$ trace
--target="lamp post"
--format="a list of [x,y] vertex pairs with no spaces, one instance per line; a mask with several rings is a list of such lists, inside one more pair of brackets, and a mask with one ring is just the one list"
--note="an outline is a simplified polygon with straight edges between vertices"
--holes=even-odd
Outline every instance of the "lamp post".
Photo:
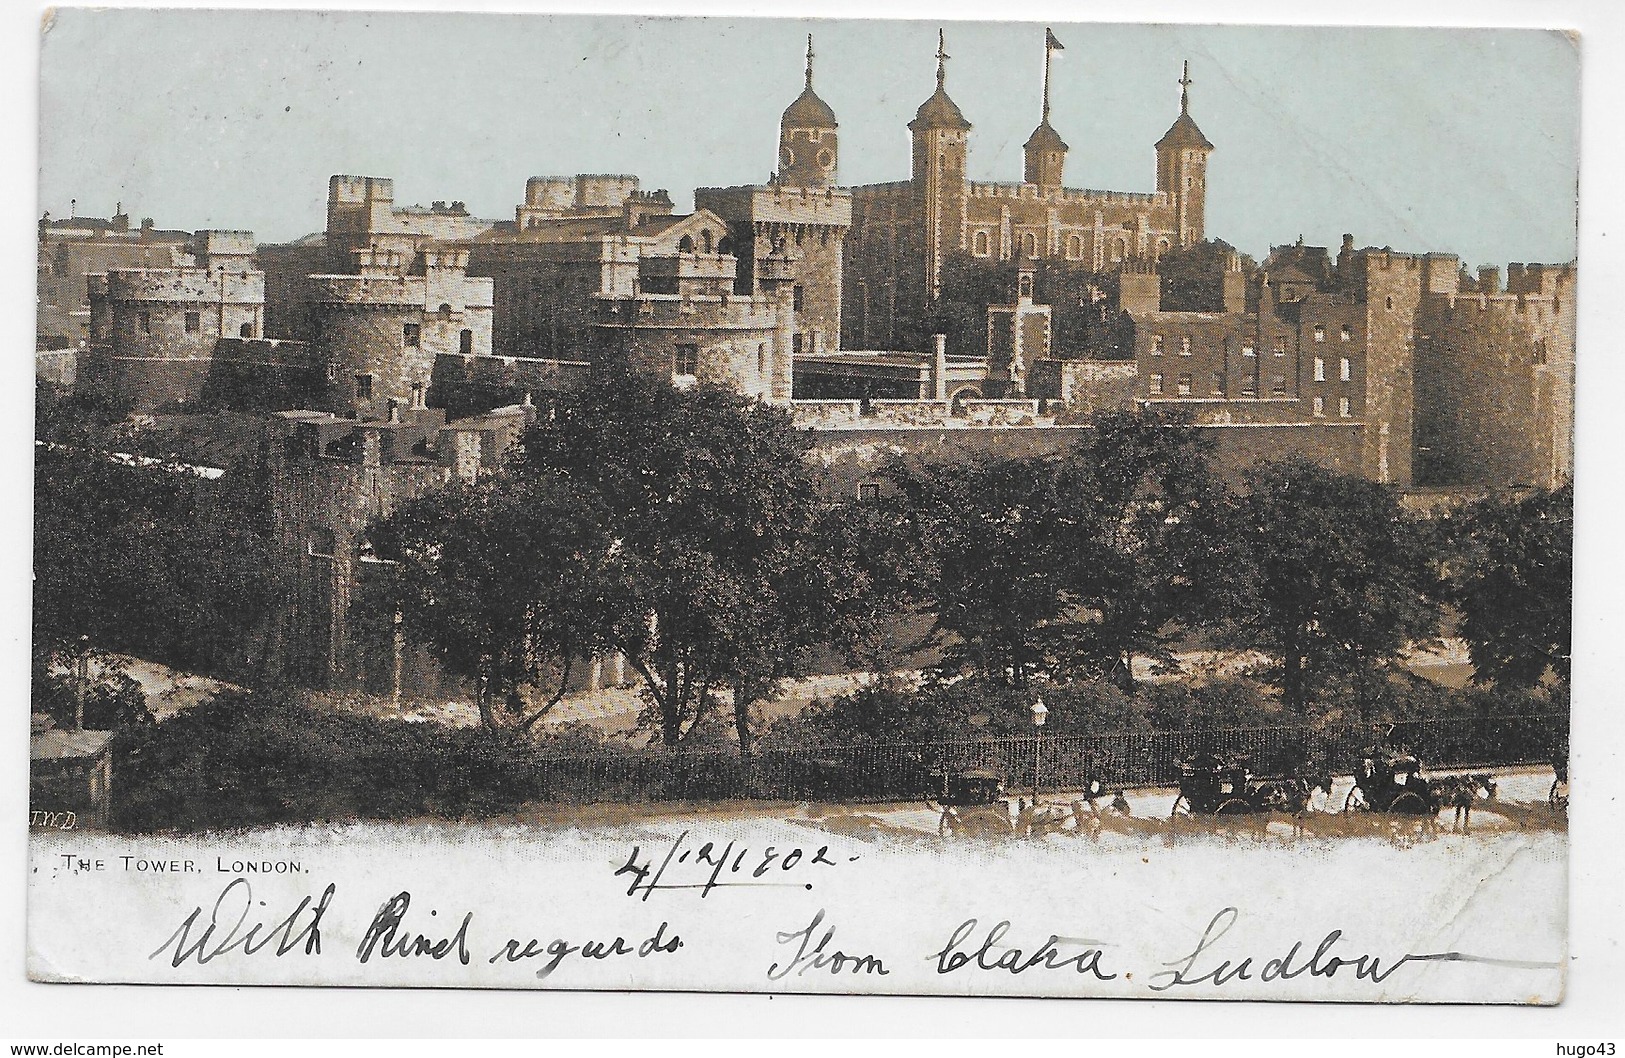
[[1032,791],[1032,803],[1036,811],[1038,793],[1042,730],[1047,718],[1048,710],[1043,701],[1041,696],[1037,696],[1031,708],[1031,714],[1035,730],[1034,765]]

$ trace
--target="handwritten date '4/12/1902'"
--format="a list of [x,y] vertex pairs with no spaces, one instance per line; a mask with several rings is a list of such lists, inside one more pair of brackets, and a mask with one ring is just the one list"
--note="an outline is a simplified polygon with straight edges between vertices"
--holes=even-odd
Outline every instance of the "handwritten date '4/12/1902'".
[[833,852],[827,844],[813,849],[794,847],[783,849],[770,845],[758,851],[729,842],[704,841],[695,845],[686,829],[661,853],[644,854],[641,846],[634,846],[625,861],[613,874],[632,877],[625,895],[646,900],[657,891],[698,891],[702,899],[718,889],[752,887],[794,887],[812,891],[814,874],[860,858]]

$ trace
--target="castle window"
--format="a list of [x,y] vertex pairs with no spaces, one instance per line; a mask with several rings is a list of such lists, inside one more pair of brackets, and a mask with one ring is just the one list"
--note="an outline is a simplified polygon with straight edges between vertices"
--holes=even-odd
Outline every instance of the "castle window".
[[1341,358],[1340,365],[1340,380],[1344,382],[1351,381],[1351,360],[1347,357]]
[[757,354],[758,368],[758,374],[762,376],[766,375],[768,371],[768,364],[767,347],[765,343],[758,344]]
[[1385,300],[1385,306],[1388,311],[1392,311],[1394,306],[1393,300],[1392,296],[1388,296]]
[[1225,374],[1221,371],[1213,371],[1211,377],[1211,390],[1212,394],[1222,396],[1225,392]]
[[1317,343],[1325,342],[1326,332],[1324,325],[1314,325],[1313,340]]
[[1160,373],[1154,373],[1149,376],[1149,392],[1154,395],[1160,395],[1163,391],[1163,380],[1164,376]]
[[1352,416],[1351,403],[1350,398],[1346,397],[1339,398],[1339,415],[1343,418],[1348,418]]
[[186,333],[193,334],[199,333],[201,326],[201,320],[200,313],[196,312],[185,312],[183,319],[184,329]]
[[973,253],[977,256],[981,256],[985,257],[990,255],[990,242],[989,233],[985,231],[979,230],[975,232],[973,239]]
[[792,287],[792,306],[794,311],[799,312],[804,311],[805,303],[805,291],[803,286],[798,284]]
[[861,482],[857,489],[857,498],[860,503],[877,503],[880,497],[880,489],[879,482]]
[[1243,375],[1242,382],[1242,396],[1256,396],[1257,392],[1257,376],[1249,372]]
[[1192,355],[1191,348],[1191,339],[1187,336],[1182,336],[1180,340],[1181,344],[1180,353],[1181,356],[1188,356]]
[[1277,374],[1272,376],[1272,383],[1271,388],[1272,396],[1283,396],[1287,393],[1286,376]]
[[685,235],[680,239],[678,247],[679,252],[685,254],[692,254],[694,251],[694,241],[691,236]]
[[1274,356],[1283,358],[1286,354],[1286,338],[1282,336],[1278,336],[1274,339],[1272,351]]
[[329,362],[326,366],[326,378],[328,382],[336,382],[338,375],[338,363]]
[[1033,298],[1033,276],[1030,274],[1021,274],[1018,278],[1018,298]]
[[700,244],[702,253],[710,255],[713,251],[713,237],[710,229],[702,229],[701,234],[701,240]]
[[1537,339],[1534,343],[1532,355],[1532,362],[1536,365],[1542,365],[1547,363],[1547,349],[1545,339]]
[[1325,413],[1325,409],[1324,398],[1320,396],[1314,396],[1312,403],[1313,415],[1316,417],[1324,417]]
[[1067,256],[1071,259],[1080,259],[1082,255],[1082,241],[1080,236],[1076,235],[1069,236]]
[[1157,243],[1157,256],[1159,260],[1170,248],[1169,240],[1165,239],[1159,239]]
[[138,323],[143,333],[150,334],[152,329],[151,326],[151,316],[150,312],[143,311],[138,313]]
[[373,375],[359,372],[355,377],[355,394],[357,400],[370,400],[373,396]]
[[803,349],[804,337],[802,333],[797,332],[792,335],[792,358],[799,357],[803,354]]
[[420,409],[425,407],[425,386],[423,382],[418,381],[411,384],[411,407],[415,409]]
[[1028,258],[1036,258],[1038,255],[1036,238],[1036,234],[1028,232],[1022,236],[1022,247],[1023,255]]
[[1252,358],[1256,356],[1254,346],[1250,343],[1245,343],[1242,347],[1242,357]]
[[675,347],[673,359],[673,374],[680,377],[692,377],[696,375],[698,363],[698,346],[693,344],[680,344]]
[[834,162],[834,156],[829,150],[825,149],[819,151],[816,158],[818,165],[822,168],[827,169],[833,166]]
[[1183,396],[1191,396],[1193,388],[1192,376],[1187,373],[1178,376],[1176,386],[1178,395]]
[[1351,327],[1347,325],[1342,325],[1340,333],[1340,340],[1346,342],[1351,341],[1353,336]]
[[243,322],[239,328],[239,337],[246,339],[254,338],[254,326],[252,322]]
[[474,336],[472,330],[468,329],[464,329],[460,331],[459,340],[459,352],[465,356],[473,355],[473,340]]
[[1121,239],[1115,239],[1113,244],[1111,260],[1115,262],[1123,260],[1127,252],[1127,244],[1125,240]]
[[1314,359],[1314,381],[1319,382],[1323,382],[1326,380],[1325,375],[1325,360],[1319,356]]
[[1163,354],[1164,346],[1164,339],[1162,335],[1152,335],[1151,348],[1151,355],[1155,356],[1159,356]]
[[403,327],[403,342],[406,347],[411,348],[419,347],[421,343],[421,325],[417,323],[405,323]]

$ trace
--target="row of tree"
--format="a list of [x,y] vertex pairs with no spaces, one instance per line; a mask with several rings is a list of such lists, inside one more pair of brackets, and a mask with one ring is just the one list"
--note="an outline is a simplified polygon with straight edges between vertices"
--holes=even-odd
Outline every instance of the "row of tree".
[[[396,564],[367,606],[392,606],[448,670],[472,682],[488,727],[529,729],[563,697],[582,658],[621,653],[646,686],[646,722],[671,746],[730,707],[742,753],[752,752],[751,710],[818,654],[838,653],[856,668],[884,672],[915,647],[939,652],[942,671],[1025,691],[1037,680],[1108,677],[1133,694],[1137,659],[1167,665],[1180,645],[1254,648],[1274,658],[1284,705],[1302,711],[1330,686],[1351,686],[1362,712],[1375,700],[1375,684],[1410,645],[1432,639],[1457,614],[1481,680],[1528,684],[1568,670],[1571,497],[1567,489],[1478,506],[1455,518],[1428,521],[1405,512],[1394,489],[1303,463],[1264,465],[1238,490],[1214,474],[1203,433],[1182,421],[1123,413],[1101,416],[1082,441],[1056,456],[955,462],[892,461],[874,503],[830,503],[820,494],[805,435],[781,412],[715,387],[678,391],[663,381],[628,374],[570,397],[527,433],[506,471],[422,497],[374,527],[374,547]],[[920,643],[899,643],[898,631],[923,614],[929,627]]]

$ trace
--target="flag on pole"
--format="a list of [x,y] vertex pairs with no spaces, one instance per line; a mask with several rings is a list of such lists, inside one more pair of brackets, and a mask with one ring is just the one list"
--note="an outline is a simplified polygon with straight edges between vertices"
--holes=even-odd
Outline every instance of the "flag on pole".
[[1046,28],[1046,45],[1048,50],[1064,50],[1064,45],[1059,42],[1050,29]]

